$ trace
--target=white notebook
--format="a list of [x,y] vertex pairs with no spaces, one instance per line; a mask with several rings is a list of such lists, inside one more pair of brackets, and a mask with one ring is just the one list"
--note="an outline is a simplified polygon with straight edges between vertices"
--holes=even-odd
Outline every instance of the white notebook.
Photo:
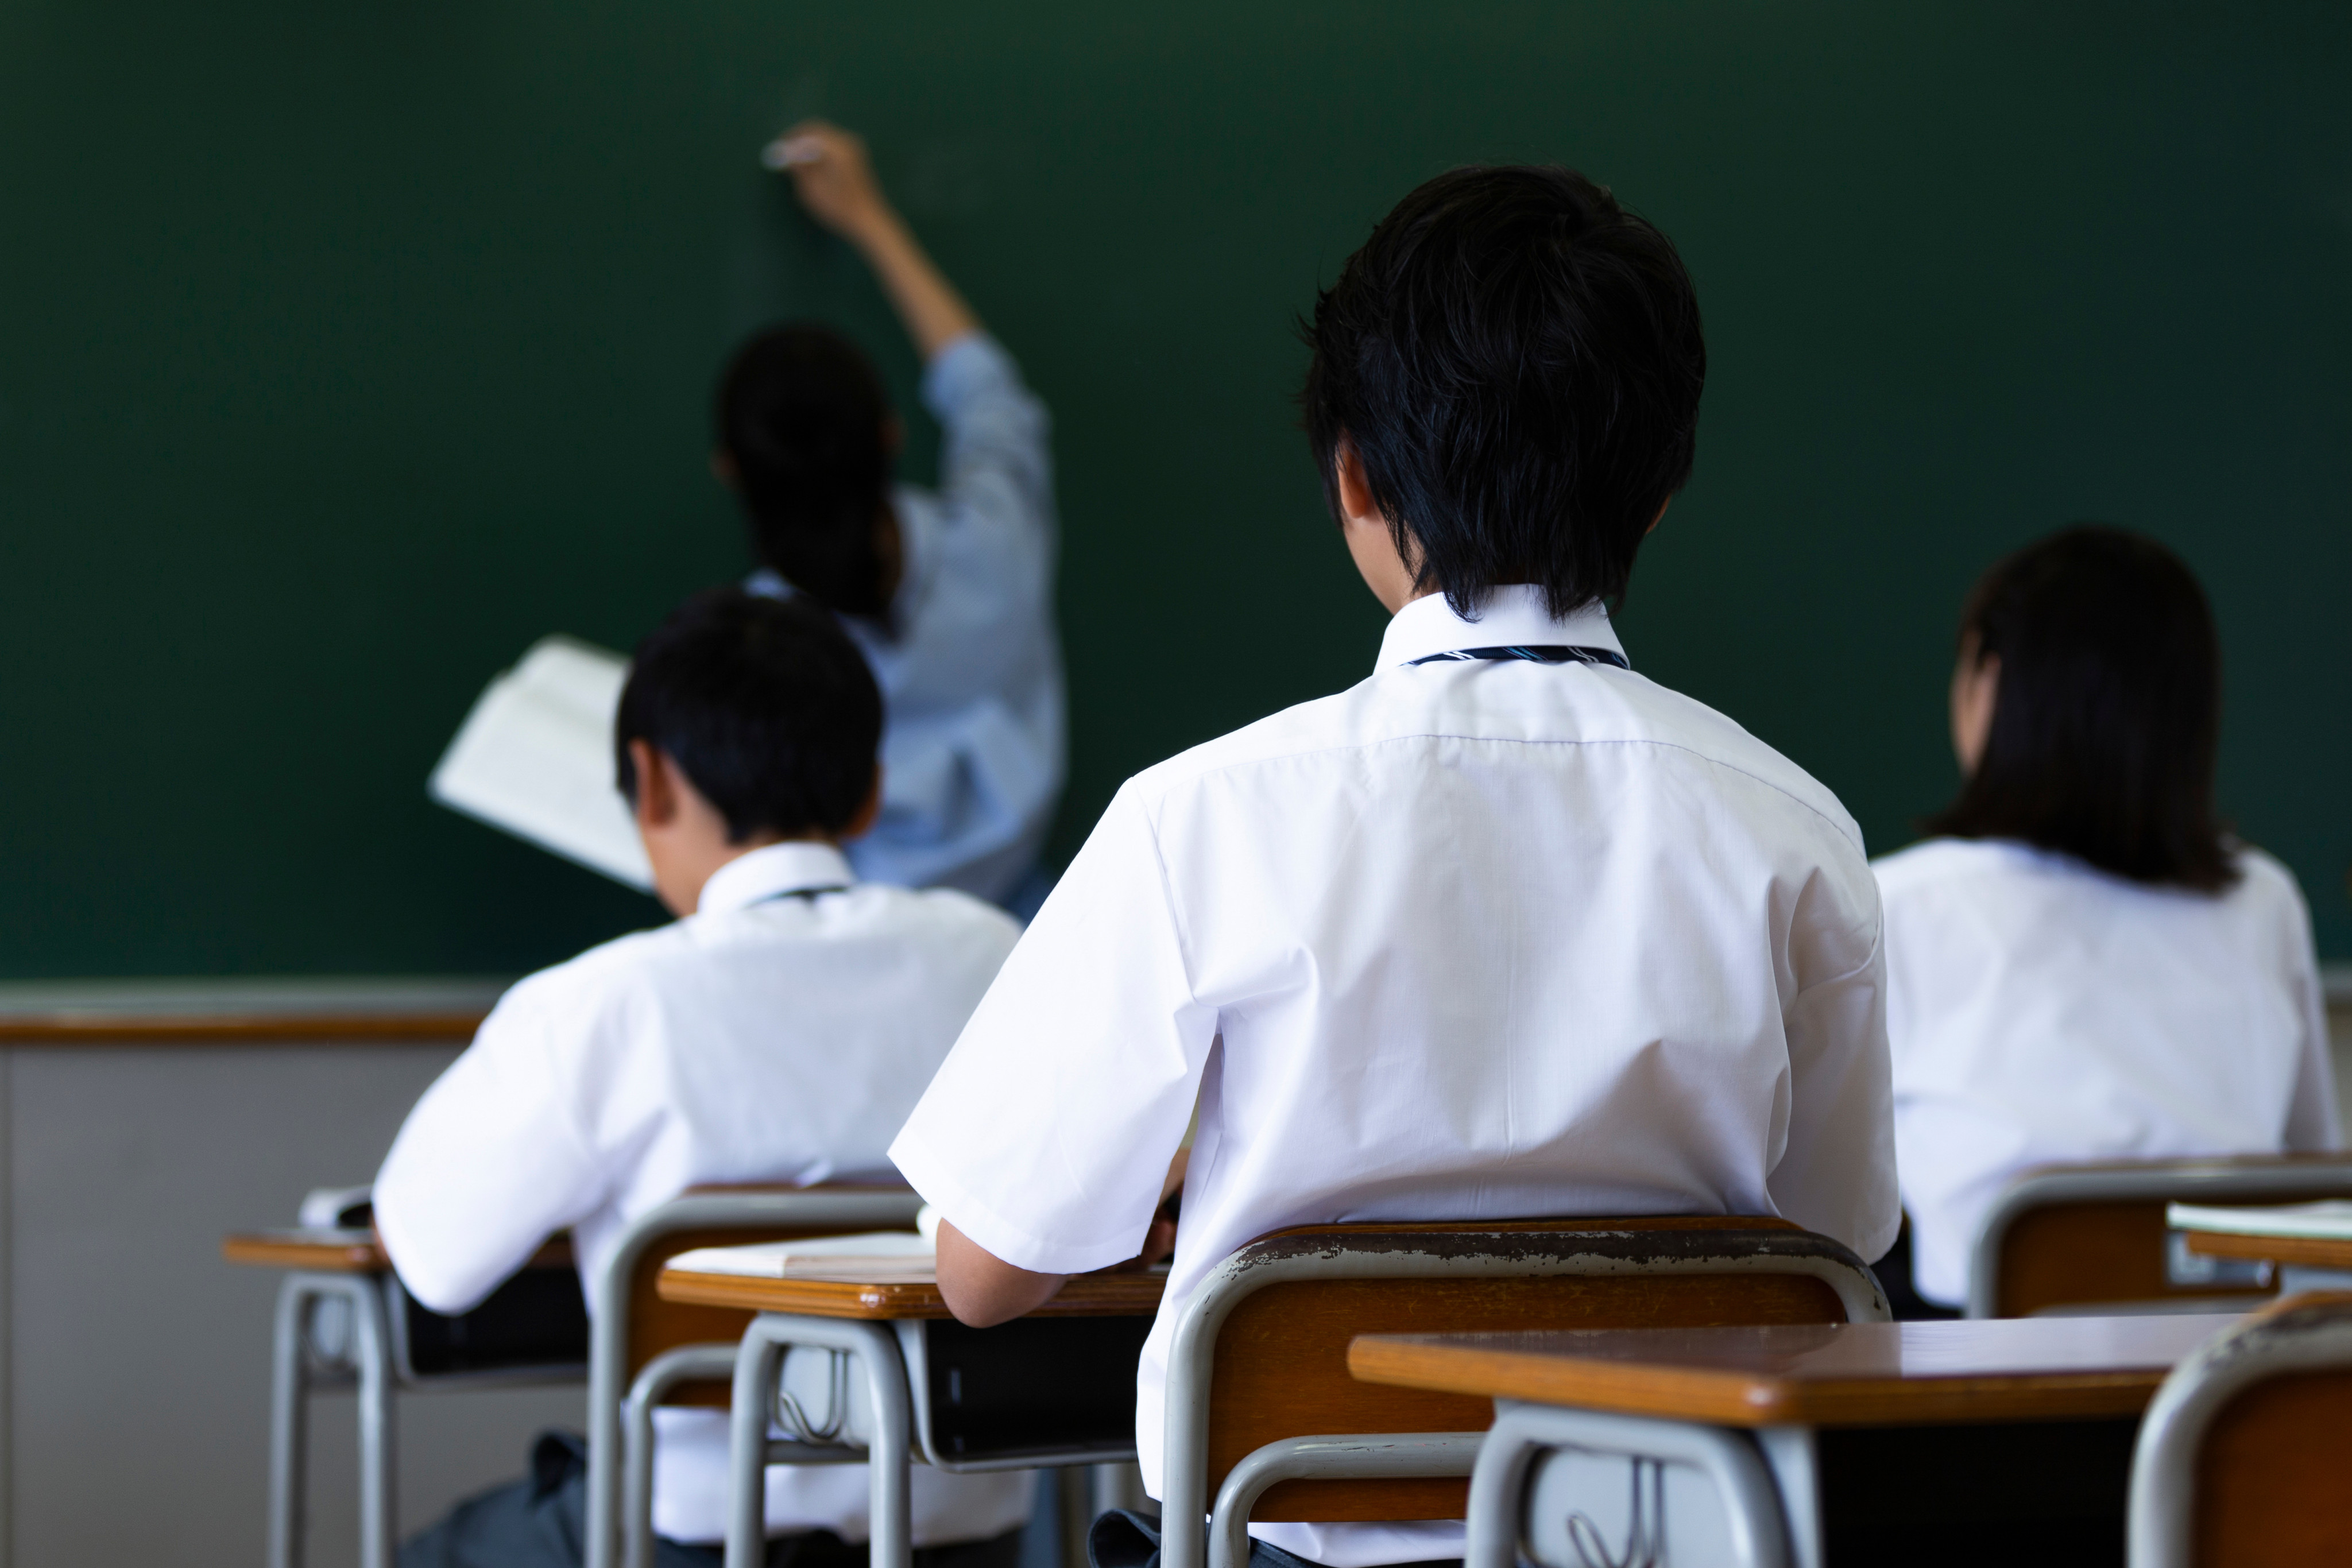
[[929,1263],[935,1256],[932,1242],[912,1232],[879,1232],[691,1249],[670,1258],[666,1267],[687,1272],[782,1279],[790,1264],[820,1261],[832,1262],[845,1259],[888,1259],[893,1264]]
[[495,677],[477,702],[430,778],[428,790],[433,800],[640,890],[651,890],[651,873],[630,812],[614,782],[612,731],[629,663],[622,655],[567,637],[549,636],[531,646],[515,666]]
[[2169,1228],[2253,1236],[2338,1240],[2352,1239],[2352,1200],[2324,1200],[2299,1204],[2258,1207],[2216,1207],[2174,1203],[2168,1207],[2167,1220]]

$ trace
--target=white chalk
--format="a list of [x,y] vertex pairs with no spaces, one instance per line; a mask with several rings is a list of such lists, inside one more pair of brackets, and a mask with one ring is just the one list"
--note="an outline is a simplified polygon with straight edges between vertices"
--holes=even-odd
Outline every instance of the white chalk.
[[812,139],[780,139],[766,145],[761,151],[761,161],[765,167],[778,171],[795,166],[803,166],[821,162],[824,155],[821,144]]

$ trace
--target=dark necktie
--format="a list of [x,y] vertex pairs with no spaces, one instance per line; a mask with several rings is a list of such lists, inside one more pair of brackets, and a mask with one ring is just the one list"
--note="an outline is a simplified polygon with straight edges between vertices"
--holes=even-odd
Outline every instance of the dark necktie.
[[1549,664],[1572,663],[1612,666],[1630,671],[1630,663],[1618,652],[1598,647],[1565,645],[1511,645],[1473,648],[1433,653],[1408,662],[1414,666],[1434,662],[1461,662],[1517,660]]

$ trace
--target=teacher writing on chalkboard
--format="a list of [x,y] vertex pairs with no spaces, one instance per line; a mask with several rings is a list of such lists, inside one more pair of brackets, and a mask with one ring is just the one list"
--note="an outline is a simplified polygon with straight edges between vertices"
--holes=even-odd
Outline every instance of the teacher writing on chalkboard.
[[1000,903],[1026,918],[1049,886],[1036,862],[1065,776],[1065,693],[1052,608],[1056,531],[1047,412],[885,198],[858,137],[820,121],[803,122],[768,147],[763,161],[787,174],[808,214],[856,249],[872,267],[925,361],[921,397],[943,429],[938,491],[891,483],[903,428],[867,356],[843,335],[814,323],[785,324],[757,334],[739,350],[719,385],[714,472],[740,497],[762,567],[748,582],[753,591],[804,595],[832,609],[865,655],[886,697],[883,804],[874,831],[845,847],[860,877],[908,886],[952,886]]

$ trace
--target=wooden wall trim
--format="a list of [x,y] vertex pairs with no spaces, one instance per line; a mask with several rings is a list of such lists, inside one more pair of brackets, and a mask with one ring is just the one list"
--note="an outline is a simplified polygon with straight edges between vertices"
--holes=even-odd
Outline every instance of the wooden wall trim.
[[267,980],[106,981],[0,985],[0,1046],[227,1046],[339,1043],[444,1045],[469,1040],[507,982],[498,978],[395,978],[342,980]]

